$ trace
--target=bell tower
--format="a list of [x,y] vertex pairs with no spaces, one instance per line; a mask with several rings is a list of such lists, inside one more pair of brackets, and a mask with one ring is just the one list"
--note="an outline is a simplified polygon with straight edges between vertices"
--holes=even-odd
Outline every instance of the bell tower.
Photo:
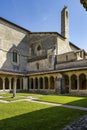
[[69,39],[69,12],[67,7],[65,6],[61,12],[61,35],[68,39]]

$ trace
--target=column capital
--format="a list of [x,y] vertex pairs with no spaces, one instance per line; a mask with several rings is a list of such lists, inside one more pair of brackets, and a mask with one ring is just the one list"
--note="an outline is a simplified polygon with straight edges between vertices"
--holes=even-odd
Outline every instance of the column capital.
[[5,77],[2,77],[2,80],[5,80]]
[[12,77],[8,77],[9,81],[13,78]]

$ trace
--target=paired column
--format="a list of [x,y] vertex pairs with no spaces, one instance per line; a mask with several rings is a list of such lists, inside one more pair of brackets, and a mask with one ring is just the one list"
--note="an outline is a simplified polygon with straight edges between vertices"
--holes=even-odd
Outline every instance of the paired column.
[[45,89],[45,78],[43,76],[43,89]]
[[48,77],[48,91],[50,88],[50,77]]
[[23,77],[23,90],[28,90],[28,78],[27,77]]
[[77,89],[79,92],[79,85],[80,87],[79,80],[79,76],[77,76]]
[[29,78],[29,89],[31,89],[31,78]]
[[62,82],[62,78],[56,77],[55,81],[56,83],[56,88],[55,89],[56,93],[61,93]]
[[69,94],[71,91],[71,76],[69,76]]
[[13,97],[17,96],[16,95],[16,88],[17,82],[17,78],[14,78],[13,87]]
[[9,89],[11,92],[11,78],[9,78]]
[[5,90],[5,77],[2,78],[3,82],[3,90]]
[[23,80],[24,79],[20,78],[20,88],[22,91],[23,87],[22,89],[23,84]]
[[33,89],[35,89],[35,77],[33,80]]
[[38,78],[38,91],[40,88],[40,78]]

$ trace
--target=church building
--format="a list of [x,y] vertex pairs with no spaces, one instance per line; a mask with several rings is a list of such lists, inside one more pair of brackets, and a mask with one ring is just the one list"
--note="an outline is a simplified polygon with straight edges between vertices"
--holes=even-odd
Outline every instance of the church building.
[[87,94],[87,54],[85,50],[81,49],[71,42],[69,40],[69,12],[67,7],[64,7],[62,11],[61,12],[61,35],[57,32],[32,32],[9,21],[1,17],[0,18],[0,71],[0,92],[8,92],[13,91],[14,87],[17,91],[26,91],[31,92],[46,93],[67,94],[65,93],[74,94]]

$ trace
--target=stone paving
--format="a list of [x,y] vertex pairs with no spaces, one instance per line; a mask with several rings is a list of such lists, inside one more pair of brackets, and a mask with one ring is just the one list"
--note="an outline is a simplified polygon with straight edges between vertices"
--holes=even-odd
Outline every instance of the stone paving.
[[81,118],[77,121],[74,122],[70,125],[66,126],[63,130],[87,130],[87,115],[85,115],[85,116]]
[[0,102],[5,103],[10,103],[8,101],[4,100],[0,100]]

